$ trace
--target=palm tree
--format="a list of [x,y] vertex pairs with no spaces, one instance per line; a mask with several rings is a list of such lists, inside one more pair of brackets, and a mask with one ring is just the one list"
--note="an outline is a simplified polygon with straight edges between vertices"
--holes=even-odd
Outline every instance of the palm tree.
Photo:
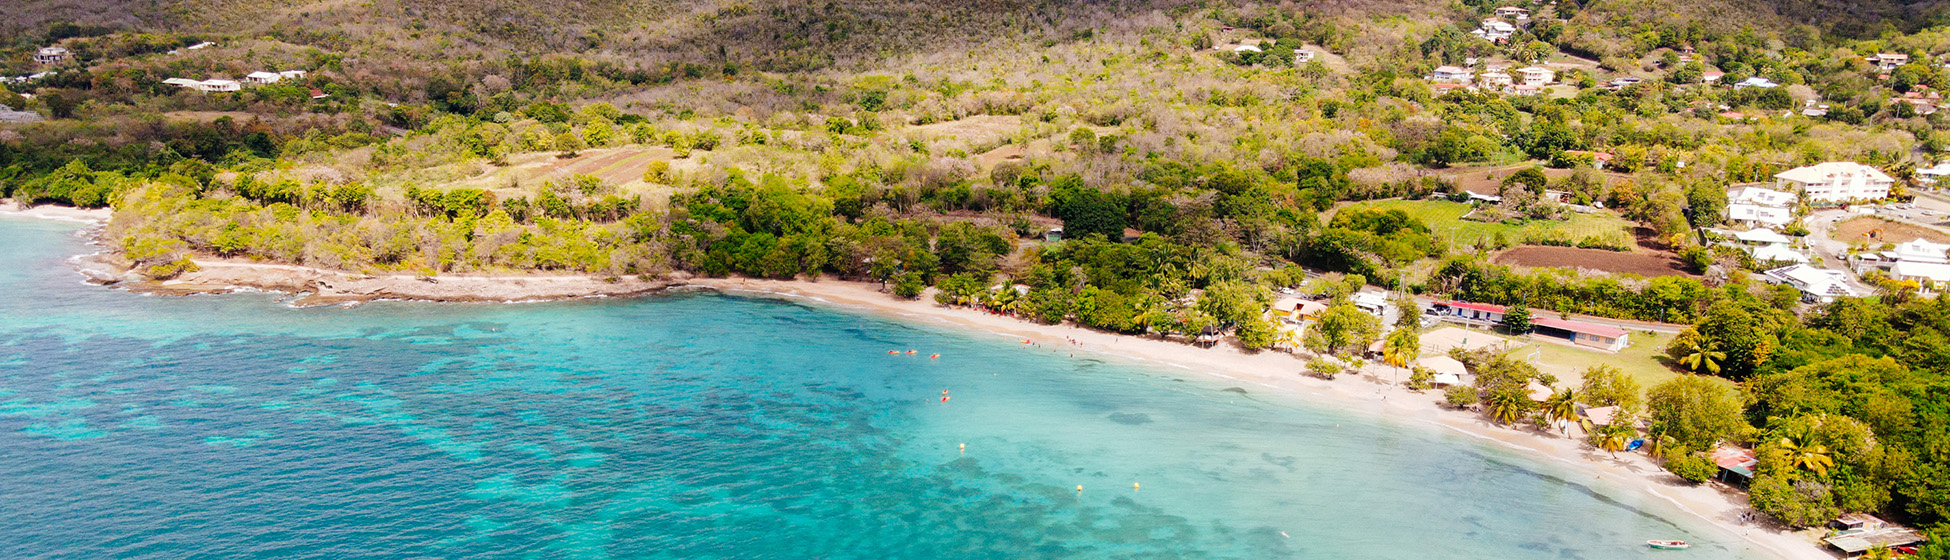
[[1802,447],[1789,438],[1783,437],[1780,442],[1780,446],[1790,454],[1790,467],[1796,469],[1804,468],[1820,476],[1825,476],[1828,470],[1834,466],[1834,462],[1825,446],[1821,445]]
[[1383,351],[1385,362],[1395,368],[1397,373],[1419,354],[1420,350],[1419,335],[1412,327],[1403,327],[1397,329],[1386,338]]
[[1727,353],[1712,350],[1707,345],[1696,342],[1690,342],[1682,351],[1682,356],[1678,361],[1693,372],[1703,374],[1718,374],[1721,370],[1720,362],[1725,359]]
[[1509,425],[1522,419],[1527,411],[1530,397],[1521,390],[1497,390],[1490,393],[1484,403],[1492,419],[1502,425]]
[[1566,388],[1554,393],[1544,404],[1544,413],[1547,420],[1553,423],[1563,423],[1562,429],[1567,437],[1570,421],[1577,418],[1577,400],[1578,396],[1574,389]]
[[1290,349],[1297,349],[1301,347],[1302,343],[1302,337],[1300,329],[1281,329],[1275,341],[1275,345],[1285,346]]
[[1615,459],[1616,453],[1625,449],[1629,444],[1632,433],[1629,427],[1616,424],[1604,428],[1597,436],[1594,442],[1599,448],[1608,452]]

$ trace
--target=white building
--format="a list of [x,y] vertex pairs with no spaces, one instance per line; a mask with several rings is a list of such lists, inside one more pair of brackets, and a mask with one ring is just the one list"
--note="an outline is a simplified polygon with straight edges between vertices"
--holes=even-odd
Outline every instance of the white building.
[[179,87],[196,88],[202,83],[199,81],[186,78],[169,78],[162,81],[163,84]]
[[1499,43],[1507,40],[1515,34],[1516,29],[1514,25],[1497,19],[1489,19],[1481,22],[1478,29],[1471,31],[1472,35],[1485,40]]
[[1930,167],[1917,170],[1918,181],[1924,183],[1933,184],[1945,176],[1950,176],[1950,162],[1943,162]]
[[50,46],[39,49],[33,57],[34,61],[39,64],[46,65],[58,64],[67,60],[70,55],[70,51],[65,48],[57,46]]
[[191,87],[200,91],[209,92],[233,92],[240,91],[242,85],[238,82],[233,80],[215,79],[210,79],[199,82]]
[[282,75],[274,72],[260,71],[252,72],[245,76],[244,82],[255,84],[273,84],[278,82],[283,79]]
[[1771,227],[1784,227],[1793,221],[1792,212],[1789,208],[1751,204],[1742,204],[1737,203],[1728,205],[1727,214],[1728,221],[1754,227],[1766,226]]
[[1734,84],[1734,89],[1742,89],[1752,87],[1756,88],[1769,89],[1778,87],[1778,84],[1766,78],[1758,76],[1753,76]]
[[1916,281],[1922,288],[1934,292],[1950,281],[1950,264],[1910,262],[1897,262],[1888,269],[1888,277],[1893,280],[1901,281],[1905,280]]
[[1502,72],[1490,71],[1478,75],[1477,79],[1477,83],[1480,88],[1487,90],[1501,90],[1513,85],[1513,78],[1508,74]]
[[1350,302],[1358,308],[1377,317],[1385,318],[1388,303],[1387,294],[1382,292],[1357,292],[1350,297]]
[[1891,72],[1903,65],[1909,63],[1909,56],[1905,54],[1895,53],[1878,53],[1867,58],[1868,62],[1876,66],[1881,72]]
[[1257,44],[1242,44],[1233,48],[1233,52],[1238,53],[1248,53],[1246,52],[1258,53],[1263,51]]
[[1792,222],[1792,208],[1798,198],[1792,193],[1751,185],[1729,189],[1728,196],[1727,220],[1754,227],[1782,227]]
[[1767,245],[1751,249],[1750,254],[1755,260],[1764,262],[1771,261],[1797,263],[1808,263],[1810,260],[1808,256],[1785,245]]
[[1529,66],[1517,70],[1522,84],[1537,87],[1542,87],[1553,83],[1555,78],[1555,72],[1547,68],[1535,66]]
[[1852,162],[1826,162],[1821,164],[1796,168],[1777,174],[1777,190],[1802,192],[1811,202],[1842,202],[1864,200],[1878,200],[1888,197],[1894,181],[1891,177],[1872,167]]
[[1527,20],[1530,15],[1530,11],[1525,8],[1514,6],[1503,6],[1495,9],[1495,15],[1500,18],[1505,18],[1517,21]]
[[1788,245],[1792,240],[1786,236],[1766,228],[1758,228],[1746,231],[1736,232],[1733,236],[1744,244],[1755,245]]
[[1473,74],[1470,70],[1461,67],[1445,65],[1435,68],[1428,78],[1432,82],[1445,83],[1468,84],[1472,82]]
[[1917,239],[1908,242],[1897,244],[1893,250],[1888,253],[1898,261],[1905,262],[1939,264],[1950,262],[1950,258],[1946,258],[1946,253],[1950,253],[1950,244],[1933,243],[1922,239]]
[[1819,268],[1806,264],[1796,264],[1766,271],[1762,276],[1763,280],[1773,283],[1791,285],[1802,292],[1804,301],[1823,303],[1831,303],[1836,299],[1842,297],[1858,297],[1862,296],[1856,290],[1848,285],[1845,273],[1841,271]]
[[303,70],[286,70],[278,72],[282,79],[301,79],[308,73]]

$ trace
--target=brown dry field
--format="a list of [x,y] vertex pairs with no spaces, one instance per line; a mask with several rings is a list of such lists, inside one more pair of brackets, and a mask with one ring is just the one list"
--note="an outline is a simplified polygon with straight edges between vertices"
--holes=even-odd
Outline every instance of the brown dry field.
[[1521,246],[1502,252],[1494,257],[1493,261],[1499,264],[1532,267],[1557,267],[1636,275],[1647,277],[1662,276],[1691,276],[1676,259],[1664,254],[1626,253],[1596,249],[1550,246]]
[[1902,243],[1921,238],[1936,243],[1950,243],[1950,235],[1939,231],[1910,224],[1895,222],[1873,217],[1860,217],[1843,222],[1837,225],[1831,235],[1833,240],[1850,243],[1871,241],[1867,234],[1880,229],[1879,241],[1886,243]]

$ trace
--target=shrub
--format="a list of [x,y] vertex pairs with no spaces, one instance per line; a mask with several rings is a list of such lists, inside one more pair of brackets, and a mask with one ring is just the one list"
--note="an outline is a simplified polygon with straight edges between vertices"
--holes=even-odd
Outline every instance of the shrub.
[[1699,454],[1687,454],[1672,457],[1665,461],[1665,468],[1670,472],[1689,482],[1696,484],[1712,479],[1717,472],[1717,466],[1709,459]]
[[1444,391],[1447,403],[1455,407],[1461,408],[1476,404],[1480,399],[1478,393],[1475,388],[1465,385],[1453,385]]

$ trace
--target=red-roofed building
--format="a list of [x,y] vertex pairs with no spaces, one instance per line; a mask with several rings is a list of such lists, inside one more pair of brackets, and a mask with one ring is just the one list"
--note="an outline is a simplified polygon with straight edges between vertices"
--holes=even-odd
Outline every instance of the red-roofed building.
[[1448,317],[1457,318],[1467,321],[1476,321],[1488,323],[1501,323],[1506,311],[1505,307],[1496,305],[1456,301],[1437,302],[1434,307],[1438,314]]
[[1550,318],[1539,317],[1532,320],[1534,332],[1548,336],[1563,338],[1579,345],[1603,349],[1614,352],[1624,349],[1629,343],[1629,332],[1623,329],[1604,325]]
[[1758,462],[1756,454],[1750,450],[1723,446],[1716,449],[1711,453],[1710,457],[1720,470],[1716,478],[1722,482],[1739,487],[1745,487],[1754,477]]

